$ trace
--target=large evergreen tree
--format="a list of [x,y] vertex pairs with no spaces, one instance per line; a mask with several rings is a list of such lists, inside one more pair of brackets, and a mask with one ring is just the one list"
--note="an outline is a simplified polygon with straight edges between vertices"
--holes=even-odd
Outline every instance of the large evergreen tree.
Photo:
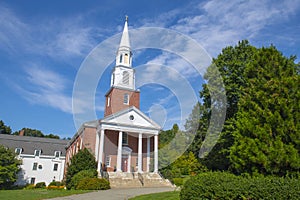
[[243,90],[243,95],[238,104],[238,111],[234,122],[236,126],[234,132],[234,144],[230,150],[230,156],[232,169],[238,173],[246,172],[251,174],[255,173],[285,175],[290,172],[295,172],[300,170],[300,122],[300,88],[299,65],[295,63],[295,57],[285,58],[275,47],[271,46],[272,47],[259,49],[254,58],[245,71],[244,76],[248,81],[246,86]]

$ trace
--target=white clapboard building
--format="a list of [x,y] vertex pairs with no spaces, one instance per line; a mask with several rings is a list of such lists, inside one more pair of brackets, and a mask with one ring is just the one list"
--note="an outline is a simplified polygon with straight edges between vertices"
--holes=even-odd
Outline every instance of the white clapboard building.
[[64,140],[56,139],[35,137],[21,136],[12,135],[0,134],[0,144],[8,148],[17,153],[17,157],[22,160],[21,170],[18,175],[18,179],[16,183],[18,185],[35,184],[39,182],[45,182],[47,186],[52,180],[59,181],[63,180],[63,176],[65,161],[65,148],[69,140]]

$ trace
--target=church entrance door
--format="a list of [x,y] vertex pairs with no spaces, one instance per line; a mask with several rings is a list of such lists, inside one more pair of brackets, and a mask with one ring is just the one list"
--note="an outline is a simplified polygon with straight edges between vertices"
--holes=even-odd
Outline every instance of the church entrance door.
[[127,155],[123,155],[122,158],[122,170],[123,172],[127,172],[128,168],[128,156]]

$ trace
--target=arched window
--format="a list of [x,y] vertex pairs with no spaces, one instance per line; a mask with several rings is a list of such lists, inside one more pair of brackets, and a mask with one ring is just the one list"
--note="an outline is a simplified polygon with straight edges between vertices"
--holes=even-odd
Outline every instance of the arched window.
[[123,103],[127,105],[129,104],[129,96],[126,92],[124,95]]
[[122,57],[123,55],[121,53],[119,62],[122,63]]
[[123,82],[122,80],[123,84],[128,85],[129,83],[129,72],[125,71],[123,73]]
[[124,63],[126,64],[130,63],[128,62],[129,58],[128,60],[128,54],[125,54],[124,59]]

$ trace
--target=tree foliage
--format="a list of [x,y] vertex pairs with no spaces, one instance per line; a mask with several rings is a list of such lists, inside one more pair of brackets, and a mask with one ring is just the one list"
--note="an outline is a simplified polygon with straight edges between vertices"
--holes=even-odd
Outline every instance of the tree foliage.
[[67,189],[71,189],[72,188],[71,181],[74,176],[75,175],[79,172],[83,170],[96,170],[97,168],[97,163],[94,156],[90,153],[88,149],[84,148],[86,149],[80,150],[79,150],[77,154],[74,155],[71,159],[71,163],[68,167],[67,170],[66,179],[66,183]]
[[[299,153],[300,149],[299,144],[300,133],[299,126],[299,104],[300,106],[299,97],[299,64],[295,64],[295,57],[285,58],[275,47],[263,48],[258,48],[251,46],[247,40],[239,42],[236,46],[230,46],[223,49],[221,54],[217,58],[213,59],[213,64],[207,71],[204,77],[207,83],[203,85],[200,94],[202,101],[196,105],[189,118],[186,123],[186,130],[190,130],[193,127],[198,127],[193,143],[188,150],[192,151],[196,155],[200,148],[203,148],[203,142],[207,137],[207,131],[209,126],[214,125],[211,120],[212,108],[217,106],[217,109],[226,109],[226,114],[225,123],[218,142],[206,157],[199,161],[212,170],[231,170],[236,173],[258,173],[283,175],[299,170]],[[226,92],[227,102],[225,105],[212,98],[211,94],[217,93],[218,87],[217,81],[218,75],[213,65],[217,68],[223,80]],[[200,126],[194,126],[197,122]]]
[[7,148],[1,145],[0,146],[0,189],[5,189],[10,187],[14,184],[17,179],[17,174],[20,169],[19,166],[21,165],[21,161],[16,158],[16,154]]
[[300,111],[300,89],[299,91],[300,78],[298,73],[299,65],[295,64],[295,57],[287,58],[282,55],[273,45],[272,47],[259,49],[255,55],[255,59],[250,63],[245,71],[244,76],[248,81],[238,105],[239,109],[235,121],[236,127],[233,133],[234,137],[234,144],[230,150],[230,157],[233,170],[238,173],[255,173],[285,175],[286,173],[297,172],[300,168]]
[[15,135],[19,135],[20,131],[23,131],[23,135],[25,136],[38,137],[43,137],[48,138],[59,139],[61,138],[57,135],[52,134],[46,135],[41,131],[39,130],[28,128],[23,128],[19,131],[17,131],[12,134]]
[[5,124],[1,119],[0,122],[0,134],[11,134],[11,132],[12,132],[10,127],[5,125]]

